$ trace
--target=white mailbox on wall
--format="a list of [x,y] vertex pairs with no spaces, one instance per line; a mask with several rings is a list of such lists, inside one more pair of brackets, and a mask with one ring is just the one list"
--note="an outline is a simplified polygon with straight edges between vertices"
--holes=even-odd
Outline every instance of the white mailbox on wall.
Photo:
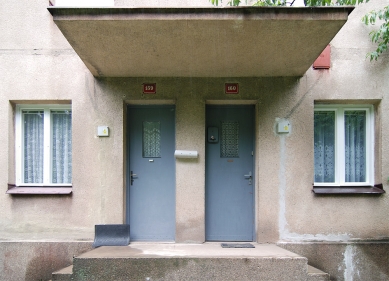
[[97,136],[102,137],[109,137],[109,127],[107,126],[98,126],[98,129]]
[[282,120],[277,123],[277,133],[289,133],[290,129],[290,122],[286,120]]
[[180,150],[176,150],[174,154],[175,158],[198,158],[198,152],[196,151]]

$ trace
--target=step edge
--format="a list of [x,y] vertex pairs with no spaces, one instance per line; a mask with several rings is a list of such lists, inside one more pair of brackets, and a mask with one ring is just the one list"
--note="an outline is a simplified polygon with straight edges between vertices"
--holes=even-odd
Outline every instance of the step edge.
[[312,266],[308,264],[308,274],[311,275],[329,275],[329,274],[323,271]]
[[73,272],[73,265],[71,265],[66,267],[65,267],[52,273],[54,275],[63,275],[70,274],[70,276]]

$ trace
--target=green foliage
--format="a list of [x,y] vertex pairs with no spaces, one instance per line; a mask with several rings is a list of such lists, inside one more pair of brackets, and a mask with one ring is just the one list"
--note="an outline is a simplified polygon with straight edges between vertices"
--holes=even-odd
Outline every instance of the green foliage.
[[[365,56],[371,59],[369,61],[377,60],[380,55],[384,52],[388,51],[389,45],[389,6],[384,7],[384,8],[377,11],[372,11],[365,15],[361,20],[367,25],[375,25],[376,21],[379,20],[383,22],[380,26],[378,30],[375,30],[369,33],[372,42],[378,45],[375,51],[369,53]],[[305,6],[335,6],[350,5],[354,6],[360,4],[369,2],[369,0],[304,0]],[[287,2],[287,0],[257,0],[253,6],[293,6],[294,0]],[[230,6],[239,6],[241,2],[240,0],[230,0],[227,4]],[[213,5],[218,6],[220,0],[209,0]]]
[[[231,1],[227,2],[227,5],[232,6],[239,6],[241,1],[239,0],[229,0]],[[208,0],[213,4],[211,5],[217,6],[219,5],[219,1],[217,0]]]
[[[369,2],[369,0],[306,0],[304,1],[306,6],[329,6],[350,5],[356,5],[360,4],[364,2]],[[293,0],[292,1],[284,0],[256,0],[258,1],[254,3],[254,6],[292,6],[294,2]],[[232,6],[239,6],[241,2],[240,0],[230,0],[227,4],[227,5]],[[218,6],[219,4],[219,0],[209,0],[213,5]]]
[[[369,33],[372,42],[378,45],[377,46],[376,50],[367,54],[366,57],[370,58],[370,61],[377,60],[380,55],[388,50],[389,44],[389,6],[387,6],[377,11],[372,11],[365,15],[361,20],[367,25],[375,25],[376,21],[379,20],[383,22],[380,26],[378,30],[375,30]],[[333,1],[329,0],[306,0],[306,6],[317,6],[350,5],[356,5],[369,2],[369,0],[337,0]]]
[[380,55],[384,52],[388,50],[389,40],[389,6],[387,6],[382,9],[378,11],[372,11],[365,15],[361,20],[367,25],[372,24],[370,25],[375,25],[377,19],[383,21],[378,30],[371,31],[369,34],[372,42],[378,44],[378,45],[375,51],[367,54],[371,61],[373,60],[377,60]]
[[239,6],[239,5],[241,1],[239,0],[232,0],[228,2],[228,5],[233,6]]
[[288,3],[284,0],[259,0],[253,5],[256,6],[288,6],[286,5],[290,3]]
[[360,4],[364,2],[366,3],[370,1],[368,0],[334,0],[336,1],[328,0],[306,0],[306,6],[333,6],[350,5],[354,6]]
[[[306,0],[304,1],[306,6],[330,6],[351,5],[355,5],[359,4],[363,2],[367,2],[370,0],[335,0],[337,1],[329,0]],[[294,2],[295,1],[279,0],[259,0],[253,5],[256,6],[292,6]]]

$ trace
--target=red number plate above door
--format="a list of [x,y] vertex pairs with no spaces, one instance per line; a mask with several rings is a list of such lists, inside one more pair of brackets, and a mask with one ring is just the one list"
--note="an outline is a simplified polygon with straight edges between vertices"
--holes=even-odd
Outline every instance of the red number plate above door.
[[143,84],[143,93],[148,94],[156,94],[156,83],[147,83]]
[[239,92],[239,84],[237,83],[225,83],[225,93],[228,94],[238,94]]

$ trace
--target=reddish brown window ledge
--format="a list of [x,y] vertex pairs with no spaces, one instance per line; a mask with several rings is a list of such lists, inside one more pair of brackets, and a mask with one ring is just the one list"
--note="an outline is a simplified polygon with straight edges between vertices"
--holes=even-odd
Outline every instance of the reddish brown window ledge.
[[28,186],[24,186],[20,187],[13,184],[8,184],[8,189],[6,193],[6,194],[17,195],[34,195],[32,194],[43,195],[45,194],[50,195],[68,195],[72,193],[72,187],[70,186],[50,186],[46,187]]
[[337,187],[329,186],[314,186],[312,190],[315,194],[321,195],[348,194],[366,194],[379,195],[385,193],[383,189],[383,185],[382,184],[378,184],[374,186],[341,186]]

